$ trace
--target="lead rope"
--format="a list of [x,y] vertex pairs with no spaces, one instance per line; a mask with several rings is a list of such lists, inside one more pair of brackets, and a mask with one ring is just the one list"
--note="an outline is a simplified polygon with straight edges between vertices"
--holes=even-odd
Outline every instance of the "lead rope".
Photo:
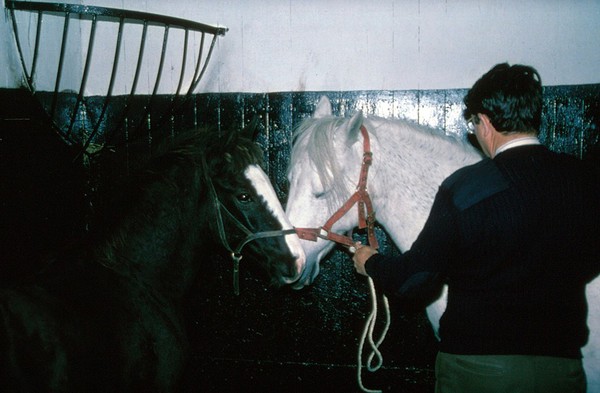
[[[357,378],[358,384],[362,391],[370,393],[380,393],[383,391],[369,389],[364,386],[362,379],[362,369],[363,347],[367,339],[371,348],[371,352],[366,361],[366,366],[368,371],[373,372],[379,370],[383,363],[383,356],[379,350],[379,347],[385,338],[390,326],[391,320],[389,305],[387,297],[382,294],[383,306],[385,311],[386,319],[383,330],[379,339],[375,342],[373,338],[374,329],[377,318],[377,311],[378,307],[377,296],[372,278],[368,277],[368,281],[371,300],[371,311],[366,321],[359,343],[358,351],[357,370]],[[376,359],[376,364],[373,366],[373,359]]]
[[[382,390],[367,389],[364,385],[362,379],[362,363],[364,343],[367,339],[371,350],[366,362],[366,367],[369,372],[375,372],[379,370],[383,363],[383,356],[379,348],[385,338],[391,323],[391,317],[388,299],[385,295],[382,295],[383,306],[385,313],[385,324],[382,332],[376,343],[373,337],[377,316],[378,308],[377,295],[372,277],[368,277],[368,281],[371,301],[371,311],[366,321],[359,343],[357,365],[357,381],[360,388],[363,392],[372,393],[381,393]],[[361,129],[364,139],[364,147],[363,162],[359,182],[363,196],[360,201],[358,209],[359,211],[359,222],[364,220],[364,226],[367,228],[369,244],[374,248],[378,248],[378,243],[374,232],[375,214],[372,207],[372,203],[366,187],[368,174],[368,170],[372,162],[373,156],[370,147],[369,135],[366,128],[362,124]]]

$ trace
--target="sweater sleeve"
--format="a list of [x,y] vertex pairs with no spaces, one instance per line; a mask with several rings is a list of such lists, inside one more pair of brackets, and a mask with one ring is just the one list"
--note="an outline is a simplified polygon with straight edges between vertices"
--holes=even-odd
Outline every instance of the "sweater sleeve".
[[459,235],[456,225],[456,209],[452,203],[452,199],[449,192],[441,187],[436,197],[429,216],[422,231],[408,252],[395,256],[385,256],[381,254],[376,254],[369,258],[365,265],[366,272],[374,281],[375,285],[389,297],[397,298],[401,300],[424,301],[434,293],[438,293],[441,288],[449,262],[456,252]]

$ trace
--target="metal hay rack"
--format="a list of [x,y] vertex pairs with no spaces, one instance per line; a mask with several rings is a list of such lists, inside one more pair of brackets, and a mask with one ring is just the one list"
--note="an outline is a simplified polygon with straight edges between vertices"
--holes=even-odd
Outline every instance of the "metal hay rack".
[[[80,146],[82,154],[93,155],[109,145],[147,131],[173,119],[189,100],[205,73],[218,37],[224,35],[228,29],[157,14],[85,5],[5,0],[5,6],[9,13],[26,86],[42,105],[57,132],[67,144]],[[87,89],[90,78],[105,90],[89,93]],[[141,83],[147,83],[147,95],[138,92]],[[103,48],[95,49],[99,36],[102,43],[111,42]],[[56,36],[62,37],[60,42],[56,42]]]

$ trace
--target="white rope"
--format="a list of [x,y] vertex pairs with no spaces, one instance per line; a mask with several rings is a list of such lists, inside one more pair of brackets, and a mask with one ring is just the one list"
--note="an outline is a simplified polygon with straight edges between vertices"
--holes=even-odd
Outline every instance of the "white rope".
[[[359,386],[362,391],[369,393],[381,393],[381,390],[372,390],[365,387],[362,381],[362,365],[363,349],[365,341],[367,339],[371,348],[371,352],[367,359],[366,364],[367,370],[371,372],[377,371],[382,365],[383,361],[383,357],[379,349],[379,347],[385,338],[390,325],[390,312],[388,300],[386,296],[382,295],[384,309],[386,314],[386,323],[379,339],[375,344],[373,337],[373,332],[377,317],[377,297],[373,281],[369,276],[368,279],[371,301],[371,311],[368,317],[360,339],[358,350],[358,358],[357,377]],[[374,357],[376,360],[376,364],[372,365]]]

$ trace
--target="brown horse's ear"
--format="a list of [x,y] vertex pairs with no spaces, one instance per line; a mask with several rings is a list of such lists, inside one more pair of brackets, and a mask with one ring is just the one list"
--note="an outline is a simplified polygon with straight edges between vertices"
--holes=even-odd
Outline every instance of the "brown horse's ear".
[[260,130],[259,123],[260,125],[261,116],[259,115],[255,115],[247,126],[241,131],[241,135],[246,138],[252,141],[256,142],[257,137]]

